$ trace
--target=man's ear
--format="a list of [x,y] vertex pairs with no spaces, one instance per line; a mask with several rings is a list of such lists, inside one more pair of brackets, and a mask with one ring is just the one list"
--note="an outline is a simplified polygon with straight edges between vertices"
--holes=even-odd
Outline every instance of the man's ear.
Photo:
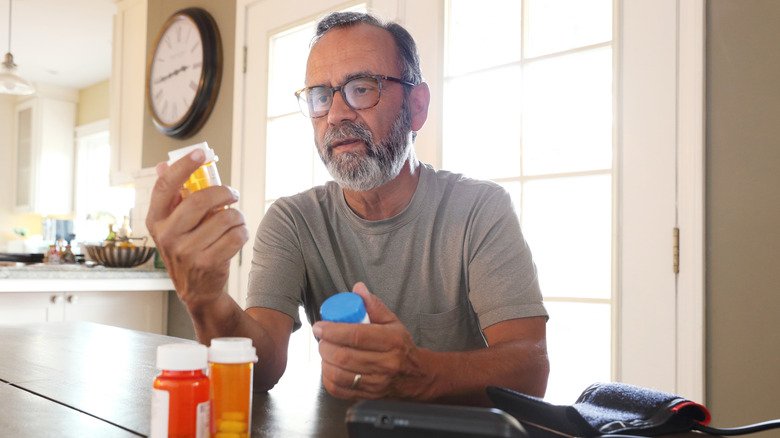
[[416,132],[422,127],[427,119],[430,99],[430,92],[427,83],[422,82],[413,88],[409,96],[409,101],[412,117],[411,130]]

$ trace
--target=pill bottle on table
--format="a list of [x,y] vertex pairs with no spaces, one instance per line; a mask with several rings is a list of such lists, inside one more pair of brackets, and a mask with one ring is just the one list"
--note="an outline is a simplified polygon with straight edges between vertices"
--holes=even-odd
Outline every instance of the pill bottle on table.
[[323,320],[334,322],[351,323],[362,323],[366,324],[370,322],[363,300],[358,294],[351,292],[342,292],[334,295],[325,300],[321,306],[320,313]]
[[154,381],[152,393],[151,438],[175,437],[180,438],[208,438],[210,427],[209,379],[204,372],[207,366],[208,348],[199,344],[168,344],[157,347],[157,367],[161,372]]
[[251,339],[239,337],[213,338],[209,350],[209,374],[211,385],[212,417],[211,428],[212,438],[245,438],[250,436],[251,432],[253,365],[257,360],[256,351],[252,344]]
[[218,157],[213,150],[209,147],[207,142],[203,142],[171,151],[168,154],[169,158],[168,165],[170,165],[197,149],[202,150],[205,156],[205,163],[191,174],[188,180],[184,183],[181,191],[184,198],[191,193],[209,187],[222,185],[216,164]]

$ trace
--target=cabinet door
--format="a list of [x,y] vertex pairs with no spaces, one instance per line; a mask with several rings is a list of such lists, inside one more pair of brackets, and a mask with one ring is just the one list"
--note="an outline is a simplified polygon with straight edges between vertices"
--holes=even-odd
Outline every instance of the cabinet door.
[[54,322],[63,320],[63,310],[65,298],[64,294],[60,293],[0,293],[0,324],[20,324],[42,322]]
[[124,0],[117,3],[117,12],[114,18],[112,73],[110,95],[111,104],[110,111],[110,142],[112,151],[110,179],[112,185],[122,184],[132,182],[133,174],[141,168],[145,88],[147,0]]
[[14,139],[15,145],[14,205],[17,211],[32,212],[42,215],[67,215],[72,213],[72,197],[74,134],[76,115],[76,92],[67,90],[55,97],[36,96],[21,102],[16,106],[15,135]]
[[65,303],[64,320],[69,321],[89,321],[119,327],[161,334],[165,334],[166,330],[167,310],[167,293],[159,291],[130,291],[126,292],[71,292],[65,294]]
[[32,198],[33,194],[32,190],[33,174],[33,137],[33,112],[32,103],[29,102],[18,106],[16,110],[15,131],[15,159],[16,165],[14,169],[15,173],[14,181],[15,187],[14,194],[15,198],[14,205],[16,209],[26,211],[30,209],[32,205]]

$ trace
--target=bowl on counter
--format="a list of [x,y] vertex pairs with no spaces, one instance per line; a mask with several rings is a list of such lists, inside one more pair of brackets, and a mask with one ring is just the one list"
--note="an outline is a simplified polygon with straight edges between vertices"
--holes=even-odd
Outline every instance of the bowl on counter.
[[128,268],[138,266],[148,261],[154,255],[156,248],[148,246],[132,246],[108,245],[85,245],[88,254],[92,260],[107,267],[115,267]]

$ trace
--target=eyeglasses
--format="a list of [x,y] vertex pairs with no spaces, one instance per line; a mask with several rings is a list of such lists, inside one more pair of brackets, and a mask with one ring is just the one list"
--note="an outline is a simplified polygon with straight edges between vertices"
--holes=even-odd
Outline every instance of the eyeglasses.
[[362,110],[376,106],[380,100],[383,81],[390,81],[409,86],[416,86],[413,83],[396,78],[382,75],[366,75],[352,78],[342,85],[334,87],[320,86],[307,87],[295,92],[301,112],[307,117],[318,118],[326,115],[332,106],[334,95],[337,91],[341,92],[342,97],[348,106],[354,110]]

